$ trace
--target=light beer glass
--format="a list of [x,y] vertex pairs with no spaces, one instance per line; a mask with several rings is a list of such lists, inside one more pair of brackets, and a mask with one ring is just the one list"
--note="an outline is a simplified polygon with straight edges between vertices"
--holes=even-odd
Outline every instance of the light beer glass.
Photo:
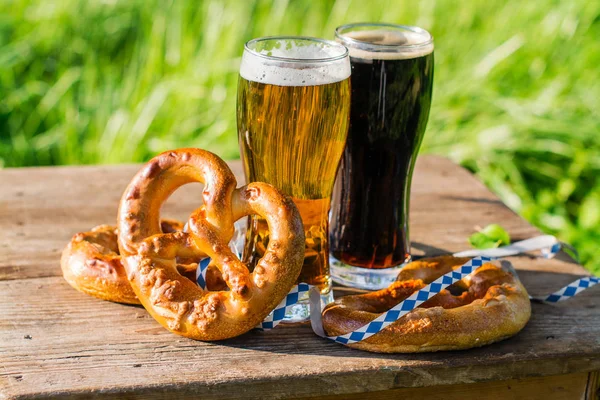
[[[350,98],[350,66],[347,49],[337,42],[305,37],[269,37],[252,40],[246,43],[242,59],[238,84],[237,113],[238,139],[247,182],[262,181],[272,184],[291,197],[300,211],[306,236],[305,259],[298,281],[318,286],[324,303],[332,301],[328,248],[328,217],[331,196],[337,169],[344,147],[348,129]],[[267,222],[258,216],[250,217],[243,260],[253,267],[263,254],[269,241]],[[310,315],[306,298],[289,316],[288,320],[305,320]]]
[[410,189],[414,166],[427,124],[432,95],[434,64],[433,54],[434,46],[432,36],[422,28],[388,24],[357,23],[338,27],[335,38],[349,49],[352,72],[352,100],[349,133],[332,199],[331,224],[331,260],[333,280],[342,284],[368,289],[378,289],[386,287],[394,281],[402,264],[410,261],[409,220]]

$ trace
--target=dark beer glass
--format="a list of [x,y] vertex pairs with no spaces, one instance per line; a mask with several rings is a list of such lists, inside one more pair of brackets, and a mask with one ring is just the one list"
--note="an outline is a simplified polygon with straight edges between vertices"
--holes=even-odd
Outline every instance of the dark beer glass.
[[370,24],[360,23],[341,26],[336,31],[336,39],[349,49],[351,65],[351,105],[349,134],[338,173],[332,201],[330,232],[330,258],[333,280],[347,285],[370,289],[386,287],[394,281],[400,267],[411,259],[408,221],[411,180],[416,158],[422,141],[430,110],[434,64],[433,53],[433,38],[427,31],[414,27],[386,24]]

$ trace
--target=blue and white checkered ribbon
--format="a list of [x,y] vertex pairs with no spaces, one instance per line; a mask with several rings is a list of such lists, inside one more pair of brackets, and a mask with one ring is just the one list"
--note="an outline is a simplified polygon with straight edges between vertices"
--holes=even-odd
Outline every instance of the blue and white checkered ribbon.
[[557,291],[547,296],[535,297],[530,296],[531,299],[547,303],[555,303],[566,300],[574,296],[588,288],[594,286],[600,282],[600,278],[591,276],[587,276],[579,279],[571,283]]
[[[560,242],[554,236],[546,235],[514,243],[510,245],[494,249],[478,250],[470,250],[453,255],[459,257],[474,257],[460,267],[440,277],[381,315],[369,323],[354,331],[340,336],[330,337],[325,334],[322,324],[321,315],[322,311],[320,293],[316,287],[303,283],[294,286],[286,297],[257,328],[265,330],[272,329],[282,321],[292,306],[298,303],[303,294],[309,292],[311,312],[311,325],[316,334],[342,344],[356,343],[369,337],[379,332],[439,293],[446,288],[468,276],[483,264],[495,258],[518,254],[534,250],[541,250],[544,258],[552,258],[566,245]],[[532,299],[548,303],[554,303],[565,300],[574,296],[586,289],[600,283],[600,278],[591,276],[578,279],[556,292],[544,297],[532,297]],[[200,261],[197,273],[197,281],[200,287],[206,288],[206,272],[211,258],[206,258]]]
[[198,267],[196,271],[196,279],[197,283],[202,289],[206,289],[206,276],[208,267],[210,263],[211,259],[210,257],[207,257],[203,259],[198,263]]
[[309,291],[312,286],[305,283],[300,283],[294,286],[288,294],[278,305],[265,319],[260,325],[256,327],[257,329],[266,330],[272,329],[280,323],[293,306],[297,304],[300,298]]
[[543,248],[542,247],[541,252],[544,257],[548,259],[554,258],[557,253],[560,252],[562,246],[561,242],[557,242],[550,247],[548,248]]

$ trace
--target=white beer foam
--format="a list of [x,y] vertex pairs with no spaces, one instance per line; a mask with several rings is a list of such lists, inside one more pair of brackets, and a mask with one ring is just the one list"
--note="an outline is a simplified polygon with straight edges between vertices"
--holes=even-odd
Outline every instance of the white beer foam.
[[[430,35],[425,31],[421,32],[407,31],[394,31],[382,29],[380,30],[374,30],[354,31],[342,34],[343,38],[349,38],[359,42],[342,41],[349,49],[350,57],[358,59],[369,60],[397,60],[418,58],[432,53],[434,49],[434,45]],[[387,52],[385,46],[399,46],[393,47]],[[362,46],[362,49],[356,46]]]
[[[312,86],[328,84],[338,82],[348,78],[351,71],[348,57],[331,61],[317,61],[327,58],[332,58],[342,54],[339,47],[324,46],[319,43],[298,46],[289,40],[281,40],[282,48],[259,51],[255,50],[251,51],[245,50],[243,54],[240,70],[240,74],[245,80],[280,86]],[[267,58],[269,57],[277,57],[281,59]]]

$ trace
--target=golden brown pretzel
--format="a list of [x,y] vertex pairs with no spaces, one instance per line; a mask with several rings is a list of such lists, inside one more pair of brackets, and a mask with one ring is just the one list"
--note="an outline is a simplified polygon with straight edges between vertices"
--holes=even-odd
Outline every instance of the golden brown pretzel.
[[[105,225],[100,225],[88,231],[75,234],[63,252],[61,259],[61,266],[64,277],[71,286],[82,292],[104,300],[129,304],[140,304],[126,276],[119,252],[117,240],[117,230],[115,226]],[[224,289],[225,285],[218,270],[210,265],[206,277],[207,287],[211,290],[219,290]],[[178,260],[178,271],[194,282],[197,265],[197,260]],[[162,220],[161,225],[161,231],[167,233],[183,230],[183,224],[173,220]]]
[[[304,256],[304,234],[301,218],[292,201],[270,185],[263,183],[255,183],[236,189],[236,180],[226,163],[212,153],[198,149],[181,149],[163,153],[152,159],[133,179],[123,194],[118,213],[119,246],[128,278],[138,298],[149,313],[160,323],[172,332],[198,340],[218,340],[236,336],[248,331],[262,321],[286,295],[294,284],[300,272]],[[233,234],[233,224],[237,219],[256,213],[266,219],[270,230],[270,240],[265,255],[257,264],[252,273],[229,249],[227,245]],[[188,182],[201,182],[205,184],[203,195],[204,204],[194,212],[187,223],[190,232],[161,233],[159,222],[159,211],[162,204],[175,189]],[[176,257],[199,259],[207,255],[221,272],[230,291],[205,291],[179,274],[176,268]]]
[[[509,273],[488,262],[466,278],[451,286],[373,336],[348,346],[363,350],[386,353],[406,353],[464,349],[481,346],[505,339],[519,332],[529,320],[531,312],[529,297],[519,280]],[[386,289],[362,295],[345,296],[328,305],[323,312],[323,325],[328,336],[339,336],[355,330],[368,323],[440,276],[465,263],[469,259],[444,256],[413,262],[402,269],[396,281]]]

